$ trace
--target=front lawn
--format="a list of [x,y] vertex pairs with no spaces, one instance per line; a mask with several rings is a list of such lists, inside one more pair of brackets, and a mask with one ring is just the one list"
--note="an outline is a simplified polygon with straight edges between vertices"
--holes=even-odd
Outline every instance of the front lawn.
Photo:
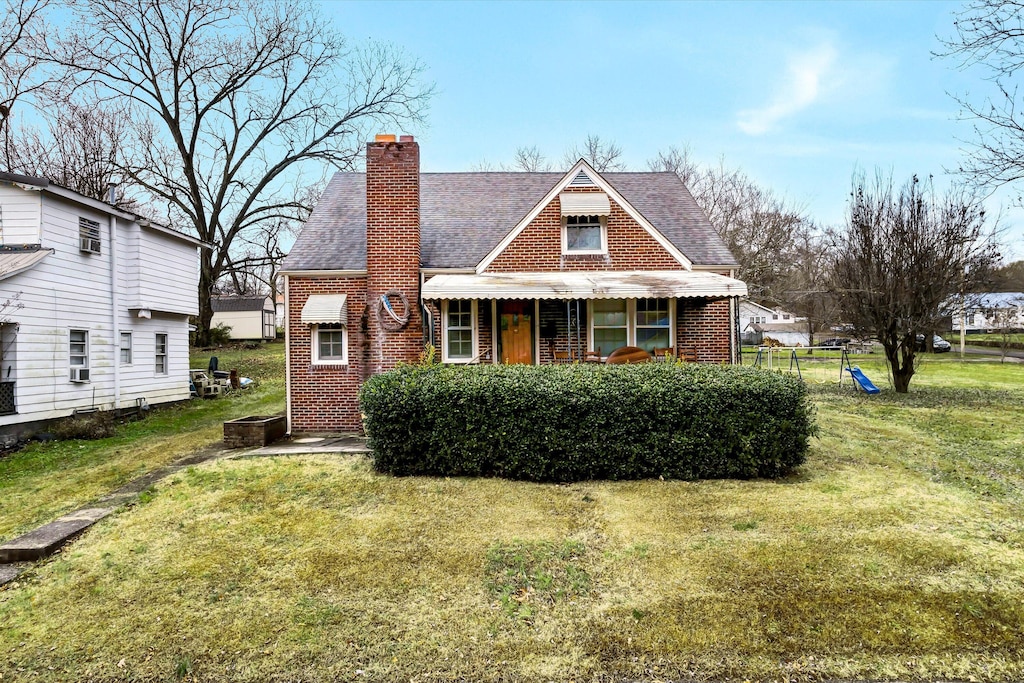
[[240,374],[259,381],[255,388],[211,400],[196,399],[180,405],[154,408],[144,420],[120,426],[113,437],[92,441],[78,440],[31,444],[19,451],[0,457],[0,543],[64,514],[87,505],[137,477],[199,450],[220,443],[223,421],[254,414],[273,414],[284,410],[284,344],[265,344],[257,349],[229,349],[193,353],[192,367],[207,367],[210,355],[218,355],[220,369],[238,368]]
[[752,679],[1021,680],[1024,672],[1024,366],[939,362],[924,365],[909,394],[868,397],[826,384],[812,387],[820,430],[805,465],[785,481],[657,481],[552,485],[474,479],[393,478],[375,474],[366,458],[322,456],[221,460],[188,469],[157,486],[139,505],[103,521],[69,549],[0,592],[0,667],[6,680],[203,680],[510,681]]

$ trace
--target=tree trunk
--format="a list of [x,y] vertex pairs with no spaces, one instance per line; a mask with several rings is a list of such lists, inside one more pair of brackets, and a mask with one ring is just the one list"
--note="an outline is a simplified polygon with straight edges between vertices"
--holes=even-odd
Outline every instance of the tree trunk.
[[197,320],[197,328],[195,338],[196,347],[203,347],[210,345],[210,333],[213,313],[210,299],[213,285],[215,281],[213,274],[212,254],[210,250],[202,249],[200,257],[201,264],[198,291],[199,313]]
[[914,364],[915,352],[913,343],[917,342],[912,335],[907,339],[903,339],[901,345],[899,339],[887,336],[882,340],[885,353],[890,366],[894,389],[898,393],[908,393],[909,385],[915,371]]

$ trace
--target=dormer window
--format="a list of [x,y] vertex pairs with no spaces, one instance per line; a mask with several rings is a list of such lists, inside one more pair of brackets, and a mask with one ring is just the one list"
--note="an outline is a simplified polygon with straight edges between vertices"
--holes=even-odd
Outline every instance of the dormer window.
[[563,252],[567,254],[602,254],[607,252],[606,244],[605,226],[601,217],[596,215],[587,215],[583,216],[565,216]]

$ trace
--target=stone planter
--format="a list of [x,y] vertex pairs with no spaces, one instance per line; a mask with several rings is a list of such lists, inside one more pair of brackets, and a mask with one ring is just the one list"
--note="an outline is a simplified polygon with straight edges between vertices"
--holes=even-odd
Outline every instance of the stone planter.
[[286,429],[285,416],[251,416],[224,422],[224,445],[229,448],[255,447],[264,446],[284,436]]

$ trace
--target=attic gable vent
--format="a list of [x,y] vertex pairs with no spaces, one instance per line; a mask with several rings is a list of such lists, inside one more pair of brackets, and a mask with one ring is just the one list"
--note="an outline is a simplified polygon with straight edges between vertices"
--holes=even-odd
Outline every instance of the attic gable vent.
[[592,179],[586,174],[584,170],[580,170],[576,176],[570,181],[569,186],[572,187],[594,187],[595,185]]

